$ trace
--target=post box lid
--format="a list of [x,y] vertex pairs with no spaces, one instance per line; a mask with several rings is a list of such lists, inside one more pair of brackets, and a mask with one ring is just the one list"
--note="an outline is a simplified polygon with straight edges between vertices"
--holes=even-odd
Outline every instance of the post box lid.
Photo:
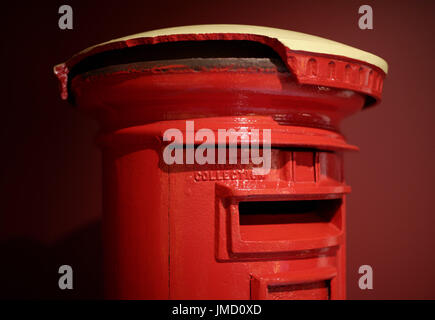
[[[61,95],[63,99],[67,98],[68,92],[67,85],[69,72],[74,66],[87,57],[103,52],[148,44],[154,44],[166,42],[187,41],[222,40],[247,40],[260,42],[273,48],[281,57],[289,69],[295,73],[296,77],[300,83],[330,86],[360,91],[380,101],[383,80],[388,71],[388,65],[385,60],[373,54],[338,42],[319,37],[298,32],[274,28],[248,25],[212,24],[208,25],[197,25],[160,29],[136,34],[116,39],[90,47],[77,53],[64,63],[59,64],[54,67],[54,71],[61,83]],[[324,71],[332,65],[335,69],[337,62],[341,62],[338,75],[334,69],[334,77],[329,74],[308,74],[307,66],[313,59],[309,54],[314,55],[316,62],[322,61]],[[349,71],[358,76],[349,75]]]

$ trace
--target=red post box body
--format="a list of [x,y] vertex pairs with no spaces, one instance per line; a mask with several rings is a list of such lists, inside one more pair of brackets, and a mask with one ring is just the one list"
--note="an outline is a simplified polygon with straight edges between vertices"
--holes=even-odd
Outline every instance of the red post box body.
[[[146,299],[345,299],[345,194],[351,190],[344,181],[342,152],[357,149],[347,143],[337,128],[342,119],[379,100],[386,71],[382,66],[345,56],[295,50],[284,45],[279,39],[259,33],[216,32],[204,33],[179,32],[165,35],[139,36],[107,43],[80,53],[55,69],[62,85],[63,97],[96,118],[102,124],[98,142],[103,152],[105,291],[108,298]],[[253,175],[253,164],[186,164],[186,138],[190,133],[185,121],[193,121],[195,131],[205,128],[217,133],[220,129],[236,130],[271,129],[271,169],[266,175]],[[179,129],[184,139],[177,142],[184,153],[184,164],[165,164],[162,155],[168,143],[162,138],[168,129]],[[204,141],[195,139],[193,151]]]

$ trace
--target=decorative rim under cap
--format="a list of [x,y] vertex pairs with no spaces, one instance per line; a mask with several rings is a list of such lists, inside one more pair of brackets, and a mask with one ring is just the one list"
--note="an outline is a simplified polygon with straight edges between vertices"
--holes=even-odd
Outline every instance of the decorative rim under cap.
[[141,33],[113,40],[88,48],[78,53],[65,62],[55,66],[54,71],[60,82],[62,99],[68,99],[68,86],[70,70],[81,61],[90,56],[109,51],[129,48],[142,45],[150,45],[169,42],[218,40],[244,40],[258,42],[268,46],[278,53],[289,70],[295,75],[298,83],[305,84],[332,87],[352,90],[366,94],[368,98],[365,106],[370,106],[381,100],[383,81],[388,70],[388,66],[385,60],[372,54],[334,41],[293,31],[264,27],[240,25],[197,25],[162,29]]

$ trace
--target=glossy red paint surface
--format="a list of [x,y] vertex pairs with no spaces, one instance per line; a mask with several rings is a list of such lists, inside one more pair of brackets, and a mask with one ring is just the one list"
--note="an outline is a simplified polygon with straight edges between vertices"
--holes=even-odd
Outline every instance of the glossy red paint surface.
[[[103,151],[106,293],[108,298],[135,299],[345,299],[345,194],[351,191],[344,181],[342,151],[357,149],[348,144],[339,132],[340,120],[357,112],[380,96],[384,74],[373,66],[339,57],[312,56],[306,53],[293,53],[294,59],[282,47],[279,51],[290,71],[283,71],[273,65],[260,67],[256,64],[249,68],[231,60],[224,67],[193,69],[190,64],[162,62],[158,67],[123,65],[120,71],[106,70],[76,75],[70,82],[70,92],[78,108],[99,120],[102,129],[98,139]],[[195,120],[195,130],[207,128],[212,130],[250,128],[272,130],[272,169],[266,176],[252,176],[252,165],[166,165],[162,158],[164,145],[163,134],[168,128],[178,128],[185,133],[185,120]],[[60,72],[65,97],[65,73]]]
[[[230,41],[240,40],[249,41],[260,43],[273,48],[280,57],[289,70],[297,77],[299,83],[303,84],[318,85],[355,90],[371,96],[380,101],[382,90],[383,82],[385,75],[383,71],[375,66],[345,57],[310,53],[301,51],[296,51],[286,47],[277,39],[261,35],[236,33],[232,34],[222,33],[210,33],[208,34],[177,34],[162,36],[136,38],[104,44],[79,53],[64,63],[56,66],[55,71],[60,81],[61,87],[61,95],[64,100],[68,97],[68,74],[74,66],[88,57],[109,51],[135,47],[143,45],[153,45],[162,43],[166,43],[188,41],[215,41],[219,40]],[[168,66],[170,70],[175,66]]]

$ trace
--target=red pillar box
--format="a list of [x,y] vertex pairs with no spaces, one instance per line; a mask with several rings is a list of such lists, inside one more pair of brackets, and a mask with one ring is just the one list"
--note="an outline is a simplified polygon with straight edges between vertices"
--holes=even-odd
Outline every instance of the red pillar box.
[[380,101],[387,65],[385,61],[369,53],[321,38],[283,30],[251,26],[207,25],[158,30],[111,41],[82,51],[54,69],[61,83],[61,97],[98,120],[102,127],[97,141],[103,150],[105,293],[110,298],[160,299],[345,299],[345,196],[351,189],[344,183],[342,151],[358,149],[346,143],[338,128],[342,119]]

